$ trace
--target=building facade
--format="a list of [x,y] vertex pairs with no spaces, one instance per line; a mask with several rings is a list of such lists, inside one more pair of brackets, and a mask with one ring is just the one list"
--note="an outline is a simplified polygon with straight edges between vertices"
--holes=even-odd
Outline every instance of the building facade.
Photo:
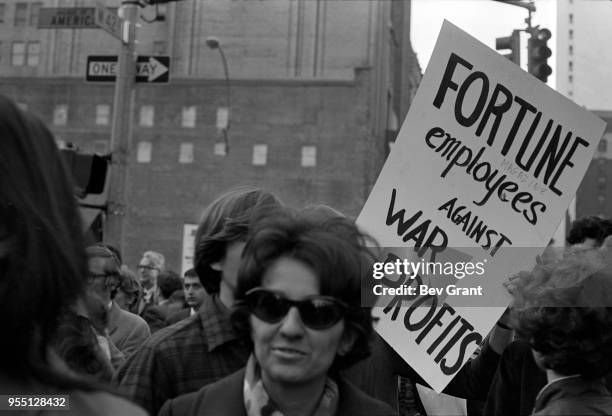
[[609,51],[609,40],[612,35],[612,29],[609,24],[612,17],[612,8],[610,3],[591,0],[558,0],[557,5],[557,46],[556,79],[557,90],[573,101],[591,111],[609,124],[593,160],[577,193],[574,216],[579,217],[589,215],[612,216],[612,187],[609,182],[612,178],[612,80],[609,69],[612,64],[612,55]]
[[[139,83],[135,86],[128,160],[124,232],[120,239],[109,241],[121,247],[127,265],[135,265],[142,250],[162,251],[172,269],[180,270],[191,253],[183,248],[189,231],[198,221],[203,208],[222,192],[239,185],[264,187],[276,193],[284,202],[298,207],[310,203],[326,203],[353,217],[358,214],[388,153],[388,145],[408,109],[421,75],[409,38],[410,2],[403,1],[243,0],[186,0],[140,9],[141,25],[137,32],[137,53],[141,56],[169,56],[171,77],[168,83]],[[102,29],[38,29],[40,17],[48,18],[48,8],[94,8],[94,0],[48,0],[44,1],[0,1],[0,91],[39,116],[50,126],[60,144],[72,143],[85,152],[109,153],[113,105],[114,83],[85,82],[88,56],[117,55],[120,42]],[[205,41],[212,35],[221,43],[227,62],[230,85],[229,95],[219,51],[208,48]],[[88,227],[93,220],[99,238],[104,224],[104,210],[83,208]],[[107,193],[84,199],[89,206],[105,206]],[[108,0],[103,3],[112,10],[120,6],[119,0]],[[226,146],[221,128],[230,119]]]

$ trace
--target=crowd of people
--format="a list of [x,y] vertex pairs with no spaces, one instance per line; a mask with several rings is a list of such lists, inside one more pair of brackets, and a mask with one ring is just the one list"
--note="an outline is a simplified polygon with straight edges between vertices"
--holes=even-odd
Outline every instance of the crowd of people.
[[[4,132],[0,164],[0,319],[7,332],[0,346],[0,397],[68,395],[70,408],[61,412],[78,415],[170,415],[255,416],[426,415],[425,398],[418,395],[416,385],[428,385],[376,332],[370,308],[361,306],[361,284],[377,259],[376,242],[358,228],[352,220],[329,206],[287,207],[273,193],[260,189],[240,188],[225,192],[204,209],[195,238],[194,268],[180,275],[168,268],[163,254],[145,249],[135,272],[123,263],[121,249],[101,242],[86,247],[72,185],[50,132],[37,118],[0,96],[0,126]],[[468,400],[469,416],[566,415],[612,415],[612,266],[609,262],[612,246],[612,221],[594,216],[575,220],[568,235],[566,252],[545,251],[534,269],[509,278],[506,286],[515,299],[472,357],[445,389],[445,393]]]

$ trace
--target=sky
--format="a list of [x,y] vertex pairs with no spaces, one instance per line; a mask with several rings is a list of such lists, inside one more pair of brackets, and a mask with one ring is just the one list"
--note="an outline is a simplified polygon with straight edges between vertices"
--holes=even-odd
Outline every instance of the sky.
[[[523,29],[527,26],[525,22],[529,12],[523,8],[491,0],[412,0],[411,35],[412,46],[416,53],[422,70],[425,71],[443,21],[446,19],[494,49],[496,37],[509,36],[514,29]],[[532,15],[532,26],[538,25],[549,29],[554,36],[548,44],[554,54],[549,60],[549,65],[555,70],[554,62],[556,23],[556,0],[535,0],[536,11]],[[521,39],[521,47],[524,51],[521,59],[523,68],[526,61],[526,34]],[[549,78],[549,85],[554,87],[554,76]]]

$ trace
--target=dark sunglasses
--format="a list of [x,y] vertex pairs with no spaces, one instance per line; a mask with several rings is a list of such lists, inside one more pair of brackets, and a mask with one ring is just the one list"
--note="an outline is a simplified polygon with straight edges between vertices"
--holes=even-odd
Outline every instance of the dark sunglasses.
[[292,307],[296,307],[300,314],[301,319],[305,326],[311,329],[318,330],[322,330],[330,328],[340,321],[344,316],[348,307],[345,303],[333,297],[314,295],[299,301],[290,300],[283,296],[281,293],[261,288],[255,288],[248,291],[245,297],[245,301],[251,313],[261,320],[272,324],[280,322],[288,313]]

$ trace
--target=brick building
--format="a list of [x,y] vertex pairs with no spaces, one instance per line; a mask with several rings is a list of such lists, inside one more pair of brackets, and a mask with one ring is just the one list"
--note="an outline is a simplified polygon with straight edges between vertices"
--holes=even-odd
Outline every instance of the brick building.
[[[170,83],[136,85],[128,163],[128,197],[121,248],[127,264],[135,265],[143,249],[163,252],[171,268],[180,270],[187,255],[182,249],[204,206],[224,190],[239,185],[259,186],[277,193],[287,204],[299,206],[309,203],[326,203],[354,217],[359,213],[384,161],[390,140],[406,112],[420,80],[420,70],[409,39],[410,3],[400,0],[389,1],[233,0],[185,0],[160,6],[157,12],[165,20],[143,25],[137,34],[139,55],[165,55],[170,57]],[[0,2],[0,91],[47,121],[60,143],[72,142],[85,152],[108,153],[114,84],[85,82],[87,55],[117,55],[118,41],[100,29],[37,29],[41,7],[93,7],[93,0],[51,0]],[[204,42],[209,35],[218,38],[227,57],[231,83],[229,147],[224,153],[221,133],[217,127],[227,102],[225,78],[218,51],[208,49]],[[104,223],[104,211],[82,209],[87,223],[99,232]],[[88,197],[85,203],[104,205],[106,194]],[[144,19],[151,20],[157,15],[154,7],[140,9]],[[106,0],[106,7],[119,7],[119,0]]]

